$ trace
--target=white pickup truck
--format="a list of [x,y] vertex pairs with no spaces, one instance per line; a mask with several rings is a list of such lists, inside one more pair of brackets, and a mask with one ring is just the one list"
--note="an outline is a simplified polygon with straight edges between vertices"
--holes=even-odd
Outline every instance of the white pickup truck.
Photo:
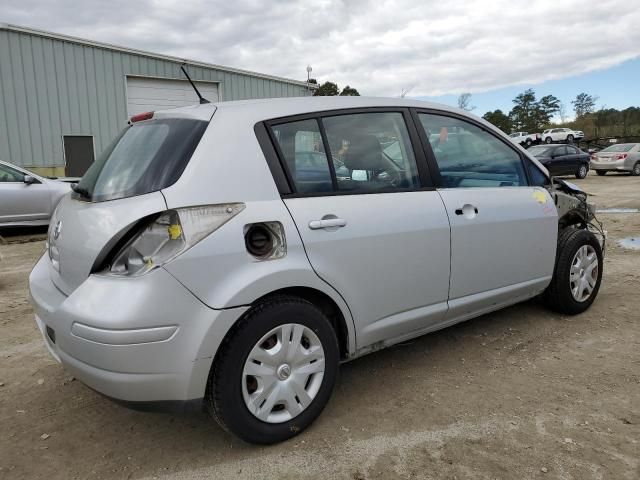
[[538,144],[542,142],[542,137],[539,133],[529,134],[526,132],[514,132],[509,135],[513,142],[528,147],[534,144]]

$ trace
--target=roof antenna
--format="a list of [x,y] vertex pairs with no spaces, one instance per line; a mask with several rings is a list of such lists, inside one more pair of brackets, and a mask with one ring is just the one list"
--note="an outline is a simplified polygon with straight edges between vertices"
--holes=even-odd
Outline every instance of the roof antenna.
[[211,102],[202,96],[192,80],[184,67],[187,63],[183,63],[181,66],[181,70],[185,75],[191,85],[199,98],[199,103],[202,104],[207,104]]

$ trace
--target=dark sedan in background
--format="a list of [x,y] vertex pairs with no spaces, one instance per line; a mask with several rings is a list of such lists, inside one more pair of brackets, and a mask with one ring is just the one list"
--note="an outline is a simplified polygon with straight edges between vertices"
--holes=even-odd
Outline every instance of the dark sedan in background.
[[586,153],[574,146],[561,144],[562,145],[547,145],[533,146],[527,150],[533,155],[549,170],[550,174],[554,176],[565,175],[575,175],[576,178],[585,178],[589,170],[590,159],[590,155]]

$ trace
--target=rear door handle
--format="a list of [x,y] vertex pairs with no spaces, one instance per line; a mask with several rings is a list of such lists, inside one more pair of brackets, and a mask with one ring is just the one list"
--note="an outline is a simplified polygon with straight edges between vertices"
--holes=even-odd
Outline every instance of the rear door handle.
[[309,222],[309,228],[313,230],[343,227],[347,225],[346,220],[338,218],[329,218],[331,219],[314,220]]

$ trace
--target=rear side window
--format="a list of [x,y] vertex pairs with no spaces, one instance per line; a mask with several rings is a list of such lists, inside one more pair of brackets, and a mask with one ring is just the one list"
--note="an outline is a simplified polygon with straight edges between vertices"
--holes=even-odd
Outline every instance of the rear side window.
[[184,170],[208,125],[207,121],[181,118],[156,119],[135,123],[123,131],[100,156],[89,169],[78,184],[76,191],[81,192],[80,196],[95,202],[124,198],[144,194],[163,189],[175,183]]
[[506,144],[488,132],[466,121],[447,116],[421,113],[419,117],[436,159],[441,175],[443,187],[451,188],[520,186],[528,185],[520,155]]
[[23,182],[24,180],[24,175],[19,171],[4,165],[0,165],[0,183]]
[[326,117],[322,119],[324,125],[334,167],[336,170],[338,191],[350,191],[373,192],[381,190],[416,188],[419,184],[416,162],[402,113],[396,112],[387,112],[383,113],[366,113]]
[[277,141],[282,155],[297,192],[306,193],[331,192],[333,189],[331,172],[321,136],[319,124],[316,119],[306,120],[282,124],[274,126],[272,130]]
[[[353,192],[370,193],[400,189],[418,188],[419,184],[416,162],[402,113],[396,112],[369,113],[338,115],[273,125],[271,129],[297,193],[316,193]],[[322,128],[325,134],[323,139]]]

